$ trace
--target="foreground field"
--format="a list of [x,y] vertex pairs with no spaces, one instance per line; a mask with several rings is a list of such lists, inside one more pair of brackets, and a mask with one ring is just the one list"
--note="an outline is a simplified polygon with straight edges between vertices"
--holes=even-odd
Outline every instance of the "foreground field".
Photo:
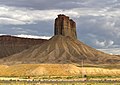
[[120,83],[27,83],[21,82],[22,83],[18,82],[15,82],[17,83],[10,82],[12,83],[0,83],[0,85],[120,85]]
[[4,76],[9,77],[16,77],[14,76],[21,77],[31,77],[35,76],[39,77],[44,76],[48,76],[48,78],[52,78],[50,77],[53,76],[56,78],[60,78],[65,76],[69,76],[70,78],[73,77],[71,78],[76,77],[74,78],[78,77],[77,78],[83,77],[83,75],[86,75],[88,77],[120,77],[119,74],[120,76],[120,70],[119,68],[115,68],[115,66],[113,66],[113,68],[110,66],[86,66],[82,67],[77,65],[69,64],[21,64],[17,65],[14,65],[10,66],[4,65],[0,65],[0,74],[1,78],[2,76],[6,77]]
[[97,66],[93,65],[84,65],[84,67],[79,65],[71,64],[20,64],[18,65],[10,65],[12,66],[4,65],[0,65],[0,85],[120,85],[120,65],[101,65]]

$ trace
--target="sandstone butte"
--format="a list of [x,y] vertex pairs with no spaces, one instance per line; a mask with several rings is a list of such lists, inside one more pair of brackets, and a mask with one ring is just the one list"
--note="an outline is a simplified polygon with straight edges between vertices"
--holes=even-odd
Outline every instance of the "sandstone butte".
[[85,44],[78,40],[77,39],[76,29],[76,25],[74,21],[68,18],[70,17],[63,15],[58,15],[58,18],[55,19],[55,23],[54,34],[55,34],[52,38],[45,42],[39,45],[40,44],[31,47],[31,48],[22,51],[22,52],[6,57],[2,58],[0,61],[0,63],[5,64],[31,64],[38,64],[43,63],[41,64],[47,63],[52,64],[50,63],[59,64],[68,64],[73,63],[80,64],[84,61],[85,64],[120,64],[120,58],[119,56],[111,55],[105,53],[97,50]]
[[76,23],[71,19],[69,19],[69,17],[62,14],[58,15],[58,18],[55,19],[55,24],[54,28],[55,26],[54,31],[54,35],[58,35],[69,36],[73,38],[77,39],[76,27]]

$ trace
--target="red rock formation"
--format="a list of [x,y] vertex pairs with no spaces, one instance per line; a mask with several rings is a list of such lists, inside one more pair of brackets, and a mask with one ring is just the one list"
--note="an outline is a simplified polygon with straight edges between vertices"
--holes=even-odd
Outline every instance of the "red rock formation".
[[62,14],[58,15],[58,18],[55,19],[55,27],[54,31],[55,29],[54,34],[57,35],[70,36],[70,37],[77,38],[76,29],[76,23],[71,19],[69,19],[69,17],[64,15],[60,15]]

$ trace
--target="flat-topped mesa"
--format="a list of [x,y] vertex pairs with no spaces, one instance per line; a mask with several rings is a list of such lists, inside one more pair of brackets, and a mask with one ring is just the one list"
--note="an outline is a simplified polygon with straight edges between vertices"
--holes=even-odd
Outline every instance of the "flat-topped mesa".
[[69,17],[61,14],[57,16],[59,17],[55,19],[55,24],[54,35],[58,35],[69,36],[74,38],[77,39],[76,27],[76,23],[71,19],[69,19]]

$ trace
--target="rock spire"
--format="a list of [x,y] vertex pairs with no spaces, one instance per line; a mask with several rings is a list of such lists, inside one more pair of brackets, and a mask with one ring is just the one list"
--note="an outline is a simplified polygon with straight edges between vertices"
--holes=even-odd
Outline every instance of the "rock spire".
[[71,19],[69,19],[69,17],[62,14],[58,15],[58,16],[55,20],[55,25],[54,29],[55,27],[54,31],[54,35],[58,35],[69,36],[74,38],[77,39],[76,27],[76,23]]

